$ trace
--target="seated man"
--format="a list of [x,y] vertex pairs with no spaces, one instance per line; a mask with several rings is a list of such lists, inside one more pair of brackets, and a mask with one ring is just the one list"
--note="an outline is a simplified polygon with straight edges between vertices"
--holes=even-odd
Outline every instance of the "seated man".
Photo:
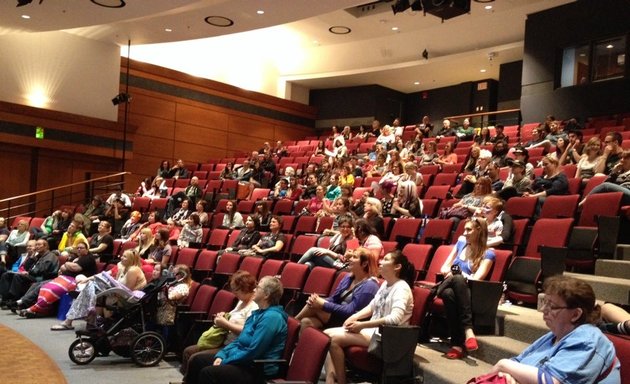
[[0,282],[0,299],[1,297],[0,306],[4,309],[8,309],[8,304],[10,300],[8,297],[8,293],[15,274],[20,273],[28,273],[28,270],[36,263],[35,252],[35,248],[36,240],[28,240],[26,247],[26,252],[20,255],[16,262],[12,265],[10,269],[5,271],[0,271],[1,275]]
[[30,237],[30,234],[28,230],[28,224],[26,220],[20,220],[16,229],[12,230],[5,241],[0,244],[0,267],[5,268],[7,264],[13,264],[18,257],[18,253],[20,252],[20,247],[25,247]]
[[180,178],[184,179],[188,178],[189,174],[188,169],[186,168],[182,159],[178,159],[176,164],[172,167],[168,174],[168,177],[176,179]]
[[52,279],[57,276],[59,265],[58,256],[50,251],[47,241],[43,239],[37,239],[35,246],[36,256],[35,254],[36,261],[32,267],[28,270],[14,274],[12,277],[10,285],[6,294],[2,291],[3,300],[18,300],[14,302],[8,302],[7,305],[13,310],[23,305],[25,296],[32,301],[36,300],[38,292],[42,282]]
[[79,242],[84,241],[88,242],[82,231],[83,227],[83,223],[77,220],[73,220],[59,243],[58,249],[61,255],[68,257],[70,254],[75,252],[74,248]]

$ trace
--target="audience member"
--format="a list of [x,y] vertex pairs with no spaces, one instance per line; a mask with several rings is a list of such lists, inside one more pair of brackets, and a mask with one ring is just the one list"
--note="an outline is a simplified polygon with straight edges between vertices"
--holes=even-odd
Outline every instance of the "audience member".
[[452,126],[451,128],[451,123],[449,119],[444,119],[442,128],[436,133],[436,138],[438,141],[442,138],[445,137],[456,136],[456,131]]
[[270,258],[273,259],[282,259],[282,251],[286,242],[285,235],[281,232],[283,220],[280,216],[272,216],[270,221],[269,228],[270,232],[267,234],[261,237],[257,244],[253,245],[251,248],[255,253],[257,255],[266,259]]
[[497,193],[499,197],[507,201],[509,198],[523,195],[523,193],[531,191],[532,180],[525,175],[526,164],[521,160],[514,160],[510,162],[511,170],[501,190]]
[[465,118],[463,121],[462,126],[459,127],[456,132],[456,135],[460,141],[468,141],[473,139],[474,133],[474,129],[470,124],[469,118]]
[[447,359],[460,359],[464,357],[466,351],[473,351],[478,349],[478,344],[472,326],[472,315],[470,291],[467,280],[484,280],[490,271],[495,259],[495,253],[487,247],[488,235],[488,228],[485,218],[474,218],[467,221],[464,228],[464,233],[457,241],[455,246],[441,268],[441,272],[444,278],[437,289],[437,296],[443,299],[451,340],[451,348],[446,354]]
[[283,291],[282,283],[275,277],[266,276],[261,279],[254,292],[254,302],[258,305],[259,309],[253,311],[247,319],[239,336],[220,351],[213,357],[205,358],[201,356],[190,361],[186,383],[192,384],[213,383],[226,383],[241,384],[257,383],[259,372],[251,366],[254,360],[264,360],[273,361],[264,364],[263,373],[266,378],[276,377],[281,367],[275,362],[281,358],[285,347],[287,336],[287,315],[279,304]]
[[593,324],[597,322],[600,314],[600,306],[596,304],[594,290],[586,283],[571,276],[552,276],[546,280],[544,286],[545,295],[542,308],[544,320],[550,331],[525,349],[520,355],[510,359],[501,359],[490,372],[505,377],[508,383],[567,383],[596,382],[604,384],[620,383],[620,362],[616,359],[613,345]]
[[594,194],[610,192],[621,192],[622,194],[621,206],[630,205],[630,149],[622,152],[620,160],[612,169],[607,180],[603,183],[594,187],[584,199],[579,204],[583,205],[590,195]]
[[156,173],[156,178],[160,178],[165,179],[170,177],[169,175],[171,168],[170,162],[167,160],[163,160],[160,165]]
[[583,151],[584,152],[577,162],[577,169],[575,177],[581,178],[584,184],[595,175],[595,170],[598,164],[604,160],[601,157],[601,143],[598,137],[592,137],[587,143]]
[[377,232],[378,237],[383,238],[385,234],[384,222],[382,212],[382,204],[380,200],[374,197],[367,197],[364,206],[364,210],[363,219],[367,221],[368,225],[372,227]]
[[226,204],[225,208],[226,212],[223,218],[221,228],[231,229],[240,228],[244,226],[243,218],[240,212],[236,211],[236,203],[230,199]]
[[623,149],[621,146],[622,141],[622,137],[620,133],[616,132],[610,132],[605,136],[604,143],[604,148],[602,160],[598,164],[595,168],[595,173],[602,173],[608,175],[610,174],[613,168],[620,160]]
[[346,254],[347,269],[350,273],[345,276],[339,284],[332,295],[325,299],[316,294],[311,294],[302,310],[296,315],[296,319],[300,321],[302,330],[311,326],[320,329],[326,327],[339,327],[351,315],[370,303],[379,288],[379,284],[376,278],[378,271],[378,263],[372,252],[363,248],[359,248]]
[[189,176],[189,172],[187,168],[186,168],[182,159],[178,159],[176,163],[170,170],[168,174],[168,178],[180,179],[187,179]]
[[189,247],[193,242],[198,244],[202,242],[203,231],[200,224],[199,217],[195,212],[188,217],[186,224],[183,227],[181,231],[178,239],[177,244],[179,248]]
[[419,199],[418,192],[416,185],[413,181],[409,180],[407,181],[399,182],[396,192],[397,196],[393,201],[391,208],[391,215],[395,217],[408,218],[417,218],[422,215],[423,207],[422,201]]
[[111,234],[112,226],[107,220],[99,221],[97,233],[92,236],[89,241],[89,246],[88,253],[94,256],[96,260],[107,263],[113,259],[114,240]]
[[494,136],[490,138],[490,142],[495,144],[499,142],[503,142],[507,144],[508,140],[508,138],[504,133],[504,126],[501,124],[497,124],[495,127],[495,134]]
[[154,246],[148,257],[145,261],[150,264],[161,264],[162,269],[166,269],[169,263],[172,250],[171,246],[169,242],[169,230],[166,228],[162,228],[158,230],[157,234],[154,238]]
[[226,345],[232,342],[240,335],[243,330],[245,321],[249,318],[253,311],[259,309],[258,304],[254,301],[255,289],[257,283],[255,277],[248,272],[241,270],[234,273],[230,278],[229,285],[231,290],[238,299],[236,306],[228,313],[221,312],[216,315],[213,326],[218,328],[224,331],[225,337],[222,342],[217,343],[210,339],[212,330],[206,331],[200,338],[197,343],[186,348],[182,353],[182,363],[180,367],[180,371],[184,376],[184,382],[191,382],[187,376],[189,363],[197,359],[208,358],[207,362],[208,366],[214,360],[214,356]]
[[331,328],[325,331],[331,338],[331,344],[325,366],[327,384],[345,384],[346,380],[344,348],[355,345],[367,347],[372,337],[380,336],[379,325],[404,325],[409,323],[413,306],[413,297],[410,287],[415,272],[412,264],[399,252],[386,254],[379,264],[380,276],[385,280],[370,303],[356,313],[347,318],[341,327]]
[[226,252],[237,252],[241,250],[245,250],[249,249],[259,241],[261,236],[260,232],[258,231],[259,223],[259,217],[255,215],[249,215],[245,222],[245,226],[239,233],[239,234],[231,246],[225,249]]
[[354,236],[352,232],[353,226],[353,219],[348,217],[344,217],[339,220],[339,232],[333,236],[330,240],[328,248],[317,247],[313,247],[306,251],[298,261],[299,264],[306,264],[311,269],[317,266],[332,268],[344,269],[346,260],[345,256],[348,245],[348,241],[352,240]]

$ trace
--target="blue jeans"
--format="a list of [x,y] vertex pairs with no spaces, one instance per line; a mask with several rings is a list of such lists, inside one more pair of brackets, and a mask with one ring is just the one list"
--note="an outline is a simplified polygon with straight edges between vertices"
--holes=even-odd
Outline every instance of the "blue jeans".
[[324,250],[324,248],[312,247],[299,259],[298,264],[307,264],[311,270],[316,266],[320,266],[324,267],[333,268],[334,266],[335,259],[327,255],[322,256],[316,255],[317,251]]
[[610,182],[605,182],[593,188],[589,195],[598,193],[617,192],[622,192],[623,194],[621,202],[621,206],[630,205],[630,189],[624,187],[614,183]]

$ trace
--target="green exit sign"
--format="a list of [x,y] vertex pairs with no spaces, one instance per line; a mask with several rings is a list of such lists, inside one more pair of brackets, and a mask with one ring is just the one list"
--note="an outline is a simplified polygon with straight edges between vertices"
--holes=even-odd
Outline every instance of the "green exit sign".
[[39,126],[37,128],[36,126],[35,138],[38,139],[44,139],[44,128]]

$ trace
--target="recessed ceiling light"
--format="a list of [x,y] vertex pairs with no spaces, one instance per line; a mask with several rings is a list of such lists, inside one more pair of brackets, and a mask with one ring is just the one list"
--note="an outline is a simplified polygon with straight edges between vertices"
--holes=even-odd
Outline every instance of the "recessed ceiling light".
[[204,18],[205,22],[213,26],[220,27],[229,27],[233,25],[234,25],[234,21],[228,18],[221,16],[208,16]]
[[579,56],[582,57],[586,57],[586,54],[584,53],[580,53]]
[[484,73],[488,70],[484,69],[481,69],[480,72],[482,73]]
[[490,10],[494,7],[491,5],[487,5],[483,8],[486,10]]
[[414,84],[414,85],[418,85],[421,83],[419,81],[415,81]]
[[613,47],[613,45],[611,44],[609,44],[605,47],[608,49],[614,48]]
[[393,31],[397,31],[400,29],[397,27],[392,27],[391,30]]
[[167,32],[172,32],[172,29],[168,28],[165,28],[164,31]]
[[341,35],[348,34],[351,32],[351,29],[345,26],[332,26],[329,28],[329,32],[335,34]]
[[100,6],[108,8],[121,8],[126,6],[126,4],[124,0],[89,0],[93,3]]
[[31,17],[30,16],[25,14],[26,15],[22,15],[20,16],[24,19],[30,19]]
[[257,12],[256,13],[260,15],[264,14],[266,12],[263,10],[257,10]]

